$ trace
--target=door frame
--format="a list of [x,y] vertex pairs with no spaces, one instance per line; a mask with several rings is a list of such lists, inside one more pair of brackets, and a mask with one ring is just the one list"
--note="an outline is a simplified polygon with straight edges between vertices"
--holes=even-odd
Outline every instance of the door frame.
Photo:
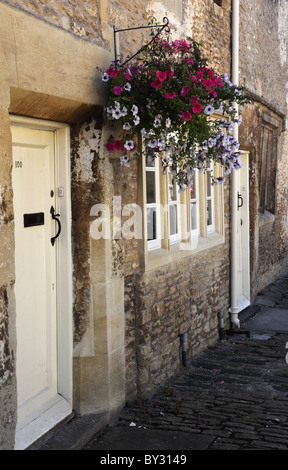
[[[55,136],[55,183],[57,204],[56,209],[61,214],[62,228],[61,235],[57,241],[57,266],[56,270],[57,282],[57,335],[58,369],[58,394],[64,399],[66,404],[62,407],[58,403],[47,422],[47,428],[41,424],[39,427],[33,426],[29,428],[30,435],[28,440],[33,443],[53,427],[68,416],[72,412],[73,402],[73,378],[72,374],[73,366],[73,331],[72,298],[73,294],[72,283],[72,254],[71,231],[72,224],[71,209],[70,156],[70,129],[69,125],[62,123],[18,116],[10,115],[11,126],[15,126],[37,130],[48,131],[53,131]],[[18,441],[21,448],[21,442],[25,442],[28,438],[23,436]],[[63,188],[64,192],[64,197],[59,197],[59,188]]]

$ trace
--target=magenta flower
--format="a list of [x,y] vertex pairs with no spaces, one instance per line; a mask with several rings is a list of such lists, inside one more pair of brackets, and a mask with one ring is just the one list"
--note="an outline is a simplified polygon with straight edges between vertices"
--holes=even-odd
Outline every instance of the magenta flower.
[[170,92],[165,94],[165,98],[170,99],[172,99],[176,97],[178,95],[172,92]]
[[165,79],[170,78],[173,76],[174,72],[171,70],[167,71],[164,72]]
[[180,96],[184,96],[188,94],[190,90],[190,87],[188,86],[184,86],[182,89],[180,94],[182,95]]
[[123,88],[119,86],[115,86],[113,89],[115,95],[120,95],[123,90]]
[[121,140],[115,140],[114,142],[114,146],[115,150],[122,150],[123,146],[122,148],[122,144]]
[[161,85],[162,87],[162,81],[158,79],[154,81],[151,83],[151,86],[156,89],[160,87]]
[[197,103],[192,107],[193,113],[197,114],[195,113],[201,113],[202,109],[203,108],[201,104]]
[[115,69],[114,69],[111,67],[109,67],[106,72],[107,73],[109,74],[110,78],[117,77],[119,73],[119,70]]
[[158,70],[156,73],[157,78],[161,81],[161,82],[165,80],[166,78],[165,74],[161,71]]
[[186,58],[184,59],[185,61],[188,65],[193,65],[194,63],[193,59],[191,58]]
[[202,83],[204,87],[208,88],[212,86],[213,86],[213,81],[210,79],[203,79]]
[[182,119],[185,121],[190,121],[192,117],[191,113],[189,111],[186,111],[182,112]]
[[112,152],[114,149],[114,144],[107,142],[106,145],[107,150],[110,152]]
[[198,81],[197,77],[195,75],[191,75],[193,76],[190,76],[191,81],[195,83],[199,82]]

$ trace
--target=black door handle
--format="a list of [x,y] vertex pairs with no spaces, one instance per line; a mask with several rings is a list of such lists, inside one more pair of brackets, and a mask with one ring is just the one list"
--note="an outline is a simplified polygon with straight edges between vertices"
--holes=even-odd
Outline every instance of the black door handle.
[[238,211],[243,205],[243,201],[244,203],[242,195],[238,192]]
[[54,246],[55,242],[55,241],[59,236],[61,232],[61,223],[58,217],[60,217],[60,214],[55,214],[55,210],[53,206],[51,206],[50,210],[51,216],[52,214],[52,219],[56,221],[58,226],[58,230],[55,236],[50,239],[52,246]]

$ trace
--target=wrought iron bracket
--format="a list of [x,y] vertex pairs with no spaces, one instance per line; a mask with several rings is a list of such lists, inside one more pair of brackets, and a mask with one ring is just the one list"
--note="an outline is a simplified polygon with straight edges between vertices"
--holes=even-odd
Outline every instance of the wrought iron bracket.
[[113,26],[114,34],[114,51],[115,63],[116,65],[118,61],[117,56],[117,43],[116,34],[120,32],[149,28],[151,29],[154,28],[160,28],[156,35],[153,38],[149,43],[141,47],[133,56],[128,58],[122,65],[124,65],[134,58],[136,56],[143,50],[149,46],[162,32],[165,29],[166,32],[170,32],[169,20],[166,16],[163,19],[163,24],[161,25],[150,25],[137,27],[122,29],[117,29],[115,25]]

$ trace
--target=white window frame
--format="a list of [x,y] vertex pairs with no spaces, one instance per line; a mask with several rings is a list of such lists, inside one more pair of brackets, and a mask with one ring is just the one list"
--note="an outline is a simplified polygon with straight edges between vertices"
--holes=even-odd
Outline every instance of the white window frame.
[[[191,191],[189,188],[188,198],[189,196],[190,214],[190,226],[191,238],[195,238],[199,236],[200,232],[200,213],[199,186],[199,170],[195,169],[194,179],[195,183],[194,194],[195,192],[195,197],[191,198],[190,191]],[[191,209],[192,203],[195,207],[196,223],[196,229],[192,229],[192,224]]]
[[[181,212],[180,203],[180,196],[179,189],[178,185],[173,182],[173,185],[175,185],[176,195],[176,199],[170,199],[170,190],[169,183],[170,185],[169,177],[169,173],[173,176],[169,169],[167,171],[167,190],[168,208],[169,212],[168,219],[168,227],[170,243],[176,243],[180,241],[181,235],[181,217],[180,210]],[[176,207],[176,214],[177,231],[175,234],[171,234],[171,229],[170,224],[171,220],[170,207],[174,207],[172,206]]]
[[[145,162],[145,179],[146,183],[145,188],[146,194],[147,196],[147,173],[149,172],[154,173],[155,177],[154,179],[155,183],[155,202],[151,203],[148,203],[146,198],[146,208],[145,206],[146,214],[146,222],[145,226],[146,230],[146,237],[148,250],[156,249],[161,247],[161,235],[162,231],[161,222],[161,214],[160,197],[160,193],[159,162],[157,157],[154,161],[154,166],[146,166],[146,160],[147,156],[144,154]],[[154,239],[148,240],[148,219],[147,215],[148,209],[155,209],[156,223],[156,238]]]
[[[207,233],[210,233],[215,232],[215,202],[214,187],[212,183],[213,169],[213,165],[211,161],[209,167],[207,167],[206,172],[207,172],[206,179],[206,221],[207,219],[208,203],[210,200],[211,204],[211,209],[212,223],[210,224],[209,225],[207,220]],[[208,191],[209,173],[211,178],[210,189],[210,195],[208,195]]]

